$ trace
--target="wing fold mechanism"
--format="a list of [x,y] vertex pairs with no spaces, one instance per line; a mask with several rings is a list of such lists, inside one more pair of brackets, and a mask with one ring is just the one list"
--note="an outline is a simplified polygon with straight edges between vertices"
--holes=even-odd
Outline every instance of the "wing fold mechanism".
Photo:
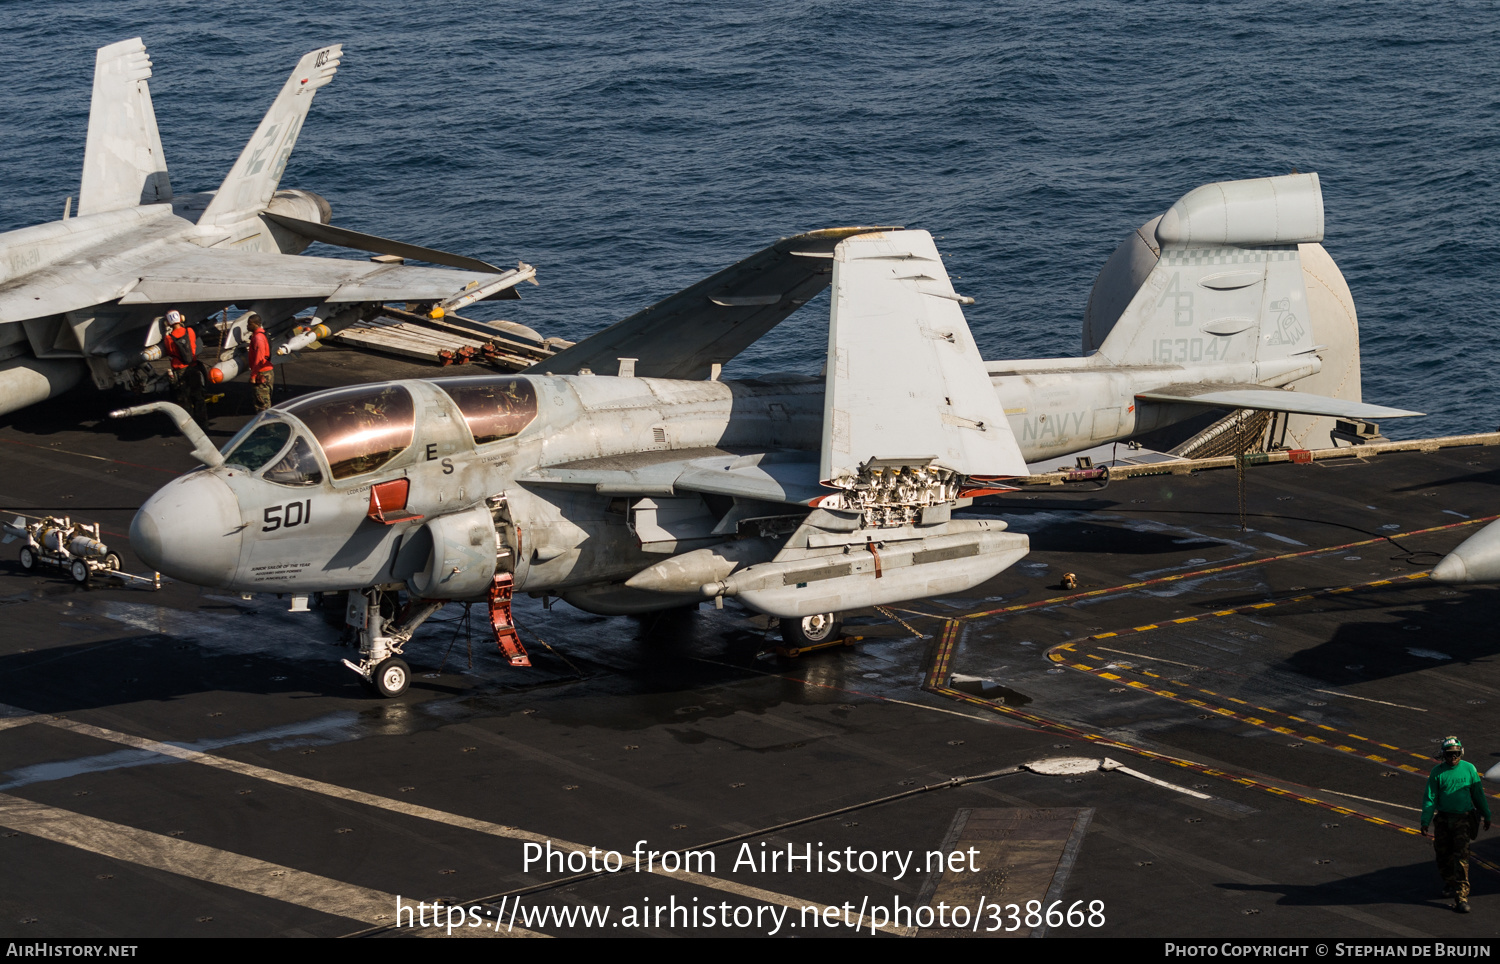
[[956,502],[978,479],[993,480],[1027,475],[1026,465],[959,305],[973,301],[955,293],[931,235],[924,231],[888,231],[849,237],[835,247],[823,434],[819,468],[819,480],[837,491],[817,503],[823,507],[860,512],[867,525],[880,528],[913,524],[924,510]]
[[[952,518],[953,510],[968,504],[967,493],[1028,472],[931,236],[921,231],[884,231],[844,237],[833,247],[832,301],[821,451],[741,454],[713,450],[590,460],[545,468],[526,483],[589,486],[600,492],[643,496],[630,509],[642,550],[675,553],[626,580],[624,588],[674,599],[735,597],[756,610],[788,620],[967,590],[992,578],[1029,552],[1027,535],[1009,532],[1001,520]],[[705,515],[709,496],[733,496],[736,505],[716,524]],[[777,504],[809,506],[795,515],[774,512]]]

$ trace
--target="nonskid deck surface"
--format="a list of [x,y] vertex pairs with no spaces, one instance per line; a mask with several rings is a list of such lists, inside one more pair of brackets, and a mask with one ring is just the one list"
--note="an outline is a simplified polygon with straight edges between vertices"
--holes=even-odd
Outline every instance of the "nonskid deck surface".
[[[982,508],[1032,536],[1032,554],[976,593],[861,613],[846,628],[859,642],[784,661],[768,621],[736,609],[608,619],[522,597],[516,613],[534,668],[504,666],[477,612],[470,632],[457,605],[427,624],[407,651],[416,679],[401,699],[378,701],[340,664],[339,629],[270,595],[244,599],[171,582],[162,590],[75,586],[65,575],[0,567],[0,801],[0,933],[8,937],[434,935],[397,909],[443,899],[465,908],[455,933],[623,934],[785,934],[1028,933],[1027,900],[1078,911],[1048,936],[1497,937],[1500,904],[1500,845],[1482,834],[1471,867],[1474,914],[1457,916],[1442,899],[1430,845],[1413,831],[1437,740],[1456,732],[1481,772],[1500,762],[1498,590],[1446,588],[1422,574],[1500,508],[1500,450],[1477,448],[1384,457],[1367,463],[1270,466],[1247,474],[1243,528],[1233,472],[1139,480],[1096,491],[1031,491]],[[106,541],[138,572],[125,536],[135,505],[193,462],[165,420],[100,421],[109,404],[80,392],[0,426],[0,507],[101,521]],[[293,390],[435,371],[330,348],[290,370]],[[623,868],[583,877],[526,859],[546,846],[619,851]],[[1057,757],[1111,758],[1157,784],[1119,770],[1045,774],[1016,767]],[[651,873],[629,862],[650,852],[695,851],[690,873]],[[234,385],[213,430],[220,442],[249,415],[248,393]],[[962,855],[942,874],[925,866],[930,851]]]

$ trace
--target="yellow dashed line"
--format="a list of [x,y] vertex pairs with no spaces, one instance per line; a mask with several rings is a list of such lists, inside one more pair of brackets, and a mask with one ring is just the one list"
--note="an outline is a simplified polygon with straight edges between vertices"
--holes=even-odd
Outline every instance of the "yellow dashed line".
[[[1169,764],[1210,776],[1222,778],[1243,786],[1282,796],[1290,795],[1288,791],[1241,776],[1234,776],[1206,766],[1164,754],[1043,717],[951,689],[938,681],[946,679],[957,645],[957,620],[948,620],[941,641],[927,670],[924,689],[955,700],[988,708],[996,713],[1027,722],[1042,729],[1062,733],[1106,747],[1132,753],[1147,759]],[[1305,796],[1295,796],[1299,801],[1337,812],[1358,815],[1369,822],[1413,836],[1419,832],[1415,828],[1337,807],[1332,803]],[[1146,688],[1145,684],[1135,681],[1128,681],[1129,686]],[[1052,651],[1048,653],[1049,658],[1059,662]],[[1233,716],[1233,711],[1219,710]]]

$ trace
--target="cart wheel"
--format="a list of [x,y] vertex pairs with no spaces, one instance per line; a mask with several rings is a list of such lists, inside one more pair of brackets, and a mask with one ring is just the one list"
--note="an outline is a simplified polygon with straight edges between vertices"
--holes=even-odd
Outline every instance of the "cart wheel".
[[825,613],[799,618],[781,618],[780,623],[781,634],[788,647],[798,648],[819,644],[836,638],[841,630],[842,622],[837,613]]
[[80,559],[75,559],[72,563],[70,569],[73,580],[78,584],[82,586],[86,586],[90,583],[91,572],[86,562]]
[[22,570],[29,574],[35,571],[37,564],[37,557],[34,550],[29,546],[24,546],[20,548],[19,559]]
[[407,688],[410,680],[409,666],[400,657],[390,657],[376,666],[371,676],[371,682],[381,696],[387,698],[399,697]]
[[105,556],[103,561],[105,568],[111,571],[119,571],[121,568],[121,559],[116,553],[110,552]]

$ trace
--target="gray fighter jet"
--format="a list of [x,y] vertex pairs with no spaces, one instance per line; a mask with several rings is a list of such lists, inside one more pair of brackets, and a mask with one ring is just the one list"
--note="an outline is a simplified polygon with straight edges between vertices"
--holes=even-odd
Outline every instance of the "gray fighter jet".
[[[217,453],[178,408],[161,403],[117,414],[166,411],[183,427],[205,467],[173,481],[144,504],[132,524],[132,545],[148,564],[172,577],[220,589],[298,594],[351,590],[350,621],[362,634],[358,671],[386,696],[401,692],[410,675],[400,653],[416,627],[448,600],[487,601],[498,643],[516,665],[527,661],[509,617],[512,591],[554,596],[597,614],[637,613],[730,598],[777,618],[793,646],[835,638],[844,611],[965,590],[997,575],[1027,553],[1027,539],[993,519],[956,519],[954,511],[1028,473],[1027,462],[1130,436],[1216,406],[1267,407],[1321,418],[1416,415],[1360,402],[1355,319],[1346,286],[1321,248],[1322,210],[1317,178],[1302,175],[1200,187],[1124,244],[1099,276],[1085,325],[1086,358],[983,363],[939,253],[927,232],[847,227],[788,238],[520,374],[399,381],[317,392],[262,414]],[[720,381],[721,366],[832,283],[825,374]],[[1334,392],[1287,391],[1327,375]],[[398,614],[389,599],[403,589],[411,600]]]
[[[387,301],[416,302],[452,310],[482,298],[517,297],[512,286],[535,275],[528,265],[506,270],[473,259],[332,227],[328,201],[310,192],[277,188],[316,91],[330,82],[340,62],[341,45],[322,48],[303,56],[217,192],[173,195],[148,88],[151,63],[139,37],[98,50],[82,178],[76,214],[65,204],[63,220],[0,234],[0,415],[45,400],[91,376],[96,386],[155,387],[149,361],[161,357],[162,314],[174,307],[193,325],[232,303],[259,313],[283,362],[290,352],[356,320],[368,306]],[[457,270],[295,256],[314,241],[451,266]],[[244,365],[234,350],[247,342],[242,317],[225,332],[215,380],[234,376]],[[315,317],[293,333],[293,314],[315,305]]]

